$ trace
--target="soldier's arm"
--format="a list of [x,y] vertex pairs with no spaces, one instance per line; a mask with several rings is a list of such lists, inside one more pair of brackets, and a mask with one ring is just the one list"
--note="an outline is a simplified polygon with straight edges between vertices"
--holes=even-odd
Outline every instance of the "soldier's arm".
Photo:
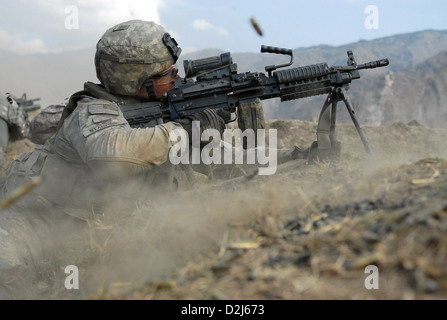
[[[75,111],[65,123],[62,129],[65,133],[66,138],[77,152],[81,160],[105,178],[117,178],[121,176],[138,174],[164,163],[168,160],[169,152],[173,145],[180,142],[170,140],[170,133],[174,130],[183,128],[174,122],[160,125],[150,128],[131,128],[123,116],[121,111],[117,105],[104,100],[96,100],[95,102],[89,101],[81,101]],[[185,144],[186,138],[180,141]]]

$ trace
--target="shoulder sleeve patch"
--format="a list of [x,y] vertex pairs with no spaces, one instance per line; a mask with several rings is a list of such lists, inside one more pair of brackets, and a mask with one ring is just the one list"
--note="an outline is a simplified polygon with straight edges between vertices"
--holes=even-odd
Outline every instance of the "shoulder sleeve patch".
[[111,104],[92,104],[88,106],[89,115],[90,114],[100,114],[113,115],[117,116],[119,114],[118,109],[119,108],[117,105]]
[[111,127],[125,125],[129,125],[125,119],[119,109],[118,105],[112,104],[90,104],[88,107],[88,115],[86,120],[81,123],[82,134],[87,137],[97,132]]

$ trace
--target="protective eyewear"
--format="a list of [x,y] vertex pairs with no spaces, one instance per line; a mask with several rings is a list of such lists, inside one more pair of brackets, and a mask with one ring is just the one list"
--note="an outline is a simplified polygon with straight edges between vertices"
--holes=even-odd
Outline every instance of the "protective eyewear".
[[154,78],[161,78],[167,76],[169,74],[171,74],[170,77],[171,80],[176,78],[178,73],[178,68],[176,68],[174,67],[154,76]]

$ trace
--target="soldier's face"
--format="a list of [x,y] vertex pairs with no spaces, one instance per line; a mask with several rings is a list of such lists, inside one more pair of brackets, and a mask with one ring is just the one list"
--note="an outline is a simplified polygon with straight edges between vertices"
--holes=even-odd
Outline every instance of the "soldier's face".
[[[157,99],[162,99],[167,91],[171,90],[174,86],[175,81],[179,78],[178,71],[173,65],[171,67],[153,78],[153,88]],[[136,96],[144,98],[149,98],[145,85],[144,84],[140,90],[136,95]]]
[[171,90],[174,86],[175,81],[179,78],[178,71],[174,66],[170,66],[172,67],[170,68],[164,72],[158,78],[158,76],[153,79],[154,87],[155,94],[157,99],[161,99],[167,91]]

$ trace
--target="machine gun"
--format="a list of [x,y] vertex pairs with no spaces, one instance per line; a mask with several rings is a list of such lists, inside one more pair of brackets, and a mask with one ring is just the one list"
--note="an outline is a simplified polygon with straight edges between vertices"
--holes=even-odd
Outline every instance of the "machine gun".
[[[237,65],[233,63],[231,55],[228,51],[218,56],[201,59],[184,61],[185,77],[177,79],[174,88],[167,92],[167,98],[163,101],[121,106],[124,115],[131,126],[144,126],[154,120],[160,123],[170,121],[197,113],[207,108],[223,109],[235,115],[240,102],[249,99],[258,98],[262,100],[280,97],[281,101],[286,101],[324,94],[328,94],[321,111],[317,128],[317,140],[319,149],[329,149],[336,143],[335,136],[336,108],[339,101],[344,102],[367,152],[371,154],[371,148],[347,95],[350,83],[354,80],[360,78],[359,70],[383,67],[389,64],[388,58],[357,65],[352,51],[347,52],[348,57],[347,66],[329,66],[326,62],[322,63],[275,71],[280,68],[290,66],[293,62],[293,51],[289,49],[261,46],[261,52],[289,55],[291,60],[288,64],[268,66],[264,68],[268,74],[260,72],[251,72],[237,73]],[[237,117],[232,116],[227,122],[235,121]]]
[[41,108],[40,104],[36,104],[35,101],[39,101],[40,99],[41,98],[27,99],[26,93],[23,93],[21,98],[14,98],[14,99],[20,107],[24,110],[28,112],[40,109]]

